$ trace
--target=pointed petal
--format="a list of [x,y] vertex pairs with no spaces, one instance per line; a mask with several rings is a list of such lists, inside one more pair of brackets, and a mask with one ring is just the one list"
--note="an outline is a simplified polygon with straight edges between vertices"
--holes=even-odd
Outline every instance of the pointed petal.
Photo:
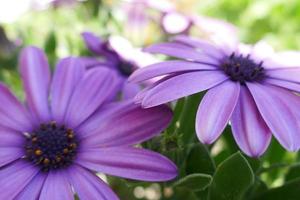
[[23,131],[23,132],[32,130],[33,126],[32,121],[31,123],[30,115],[27,110],[17,99],[8,88],[4,85],[0,83],[0,126],[7,127],[11,129],[19,131]]
[[178,43],[161,43],[159,44],[155,44],[148,47],[143,50],[150,53],[158,53],[163,54],[174,57],[183,59],[195,61],[208,64],[214,65],[218,65],[219,63],[218,59],[213,58],[194,49],[188,46]]
[[4,199],[14,199],[30,182],[37,174],[38,173],[38,169],[31,164],[31,163],[19,160],[5,167],[0,169],[0,186],[1,184],[0,190],[1,198]]
[[209,70],[217,70],[217,68],[213,66],[205,64],[197,63],[193,62],[183,61],[171,60],[173,61],[167,61],[154,64],[140,69],[136,71],[130,76],[129,81],[132,82],[141,82],[146,80],[164,75],[167,75],[173,73],[178,73],[194,71]]
[[22,147],[24,144],[25,140],[25,136],[18,131],[16,131],[12,129],[5,128],[1,126],[0,127],[0,147]]
[[89,136],[93,133],[98,129],[100,125],[103,125],[102,121],[107,120],[112,120],[108,118],[115,115],[114,114],[114,113],[118,113],[120,114],[124,112],[124,107],[126,112],[127,109],[132,109],[130,108],[137,106],[131,102],[133,101],[131,100],[126,100],[128,101],[115,102],[106,104],[102,106],[91,116],[83,123],[78,127],[77,131],[79,136],[81,140]]
[[133,98],[135,103],[137,104],[141,104],[145,96],[146,96],[148,91],[149,91],[153,88],[167,80],[168,80],[176,76],[177,75],[171,74],[173,75],[166,76],[158,80],[153,83],[148,85],[144,88]]
[[78,158],[76,162],[86,168],[93,170],[98,171],[109,174],[114,176],[118,176],[131,179],[147,181],[163,181],[170,180],[176,177],[177,173],[177,168],[170,160],[163,156],[157,153],[147,150],[130,147],[117,147],[113,148],[100,148],[88,150],[78,153]]
[[45,173],[41,172],[40,173],[36,175],[24,189],[16,198],[16,200],[20,200],[35,199],[39,199],[40,193],[41,191],[47,176],[46,175]]
[[175,37],[172,39],[176,42],[179,42],[192,47],[200,49],[204,52],[210,56],[214,58],[220,59],[221,58],[226,55],[222,52],[222,51],[208,41],[199,39],[193,38],[189,36],[184,35],[180,35]]
[[71,186],[67,179],[67,175],[65,173],[59,172],[55,171],[57,172],[49,172],[49,173],[45,181],[40,195],[40,199],[47,200],[72,200],[75,198],[74,197]]
[[36,118],[40,120],[41,122],[45,122],[49,121],[50,117],[50,112],[48,99],[50,79],[51,77],[49,68],[46,56],[41,50],[35,47],[28,47],[23,49],[21,53],[20,60],[20,69],[26,95],[26,100],[30,109]]
[[89,136],[84,140],[82,142],[82,146],[95,147],[127,146],[137,144],[147,140],[162,132],[168,125],[172,119],[172,111],[166,106],[160,106],[147,109],[143,109],[137,105],[127,106],[125,103],[120,112],[107,112],[103,113],[105,117],[101,116],[101,110],[100,115],[95,113],[95,117],[90,118],[87,122],[88,123],[98,124],[93,130],[89,129],[79,129],[84,133],[88,132]]
[[200,71],[198,72],[193,72],[181,74],[167,80],[159,84],[155,87],[148,91],[143,99],[142,104],[143,107],[151,107],[173,101],[174,100],[200,92],[206,90],[219,84],[223,82],[229,78],[222,73],[217,71]]
[[240,88],[240,84],[229,80],[209,90],[205,95],[201,102],[197,112],[196,123],[196,130],[199,140],[204,143],[210,144],[214,142],[221,134],[225,128],[227,124],[236,105],[239,96]]
[[263,118],[262,118],[250,93],[246,87],[242,86],[240,95],[239,100],[235,109],[232,115],[231,122],[233,135],[238,145],[242,150],[245,153],[249,156],[255,157],[259,157],[264,153],[268,146],[271,140],[272,135],[270,131]]
[[267,78],[269,79],[264,80],[264,82],[272,85],[277,86],[290,90],[297,92],[300,92],[300,83],[299,83],[288,81],[283,80],[279,79]]
[[5,166],[5,165],[14,161],[20,158],[24,155],[24,152],[22,148],[12,147],[0,147],[0,167]]
[[119,199],[114,192],[110,189],[108,185],[101,180],[101,179],[91,172],[79,166],[73,166],[71,170],[69,170],[68,177],[70,181],[73,186],[75,191],[80,199],[83,200],[90,200],[94,199],[101,200],[117,200]]
[[297,151],[300,147],[300,113],[294,108],[298,108],[300,105],[300,97],[287,90],[275,86],[258,84],[259,83],[246,83],[251,93],[264,120],[278,141],[287,149],[291,151]]
[[85,32],[81,34],[88,49],[92,52],[96,54],[101,54],[103,52],[103,48],[104,42],[100,37],[98,37],[92,33],[90,32]]
[[288,81],[294,82],[300,84],[300,78],[299,80],[300,74],[300,67],[291,67],[287,68],[275,69],[267,70],[267,76],[271,77],[271,78],[283,80]]
[[84,74],[84,67],[78,58],[73,58],[69,57],[71,58],[66,58],[60,61],[57,65],[53,78],[51,92],[52,96],[51,97],[51,105],[52,115],[53,119],[59,123],[63,124],[65,115],[72,95],[74,91],[76,86],[80,81]]
[[76,87],[70,100],[68,108],[65,117],[66,124],[70,127],[75,128],[97,110],[97,108],[101,105],[106,101],[108,97],[111,97],[112,93],[116,93],[117,80],[116,80],[114,71],[110,70],[106,68],[95,68],[87,71],[83,78],[81,80]]

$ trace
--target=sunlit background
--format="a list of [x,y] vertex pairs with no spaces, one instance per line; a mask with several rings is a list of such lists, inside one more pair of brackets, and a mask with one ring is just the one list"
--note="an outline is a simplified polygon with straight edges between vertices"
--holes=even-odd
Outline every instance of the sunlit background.
[[[90,31],[105,38],[111,35],[118,35],[127,38],[135,47],[140,48],[159,41],[166,41],[171,36],[190,26],[181,16],[195,17],[200,19],[199,24],[192,27],[189,31],[192,36],[210,39],[225,39],[236,30],[223,30],[222,25],[213,23],[214,18],[231,23],[237,27],[237,34],[240,40],[247,43],[254,43],[260,40],[270,44],[276,50],[300,50],[300,1],[296,0],[179,0],[168,1],[154,0],[150,9],[139,3],[132,4],[133,0],[120,1],[116,0],[83,0],[79,1],[73,0],[0,0],[0,79],[8,84],[22,98],[20,79],[17,72],[17,59],[20,48],[27,45],[35,45],[45,49],[51,64],[54,68],[57,59],[68,55],[81,56],[90,54],[84,44],[81,33],[85,31]],[[121,180],[110,177],[105,177],[122,199],[143,199],[156,200],[171,197],[174,192],[168,184],[152,184]],[[262,177],[270,188],[280,185],[285,181],[283,177],[288,171],[285,165],[299,159],[296,153],[288,153],[284,150],[274,141],[264,157],[263,166],[267,167],[275,163],[277,164],[271,172],[266,174],[262,171]],[[220,163],[229,153],[223,138],[213,147],[212,152],[216,163]],[[162,13],[171,6],[174,13],[163,19]],[[295,165],[295,170],[289,173],[300,173],[299,167]],[[178,195],[176,199],[183,199]],[[168,28],[168,33],[163,29]],[[165,27],[161,26],[165,23]],[[135,15],[132,15],[133,10]]]

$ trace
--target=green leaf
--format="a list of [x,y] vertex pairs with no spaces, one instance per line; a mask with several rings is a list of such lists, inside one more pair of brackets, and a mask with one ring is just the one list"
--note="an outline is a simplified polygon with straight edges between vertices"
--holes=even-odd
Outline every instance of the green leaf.
[[205,145],[199,143],[192,148],[187,157],[186,162],[186,173],[189,174],[200,173],[213,175],[215,171],[215,164],[208,151]]
[[183,199],[190,200],[199,200],[194,192],[192,192],[189,190],[185,188],[181,188],[177,187],[179,188],[175,188],[174,194],[171,199],[172,200],[185,200]]
[[263,193],[268,190],[267,184],[263,182],[263,181],[258,178],[256,178],[254,185],[250,187],[246,194],[247,199],[251,199],[256,196]]
[[300,178],[291,181],[280,187],[275,188],[271,189],[255,198],[253,199],[256,200],[295,200],[299,199],[300,189]]
[[209,200],[237,200],[242,199],[243,195],[247,190],[254,182],[254,175],[252,169],[247,161],[240,152],[237,152],[223,162],[218,166],[211,185],[209,193]]
[[254,158],[246,156],[245,158],[246,158],[254,173],[258,172],[261,167],[261,160],[258,158]]
[[199,200],[208,200],[208,194],[209,188],[207,188],[204,190],[196,192],[196,196],[197,196]]
[[210,175],[204,174],[191,174],[181,179],[174,183],[174,187],[181,187],[189,189],[193,191],[199,191],[203,190],[207,188],[211,182],[212,178]]

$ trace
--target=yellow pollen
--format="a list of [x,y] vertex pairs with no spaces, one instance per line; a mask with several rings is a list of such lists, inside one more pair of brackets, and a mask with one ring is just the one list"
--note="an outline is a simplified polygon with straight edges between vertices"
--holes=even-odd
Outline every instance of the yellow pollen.
[[36,151],[34,152],[36,156],[38,156],[42,155],[43,152],[39,149],[36,149],[38,150],[34,150]]

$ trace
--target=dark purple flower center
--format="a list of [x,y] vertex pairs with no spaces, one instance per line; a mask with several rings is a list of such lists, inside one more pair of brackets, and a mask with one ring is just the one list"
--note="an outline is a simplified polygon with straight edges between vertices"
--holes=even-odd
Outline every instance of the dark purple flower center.
[[119,62],[118,67],[119,71],[123,76],[128,77],[135,71],[135,67],[133,63],[126,61],[120,61],[120,64]]
[[36,165],[40,167],[42,171],[47,172],[53,170],[65,168],[71,165],[77,153],[78,145],[78,141],[74,132],[72,129],[69,129],[64,126],[58,126],[55,122],[51,122],[47,124],[41,124],[39,128],[29,134],[25,145],[26,155],[26,159]]
[[241,54],[239,55],[235,55],[235,53],[233,53],[228,57],[224,58],[222,62],[221,63],[221,67],[224,71],[231,79],[231,80],[240,82],[241,84],[245,84],[245,82],[249,82],[258,81],[262,80],[265,76],[264,68],[262,67],[263,61],[258,64],[252,59],[251,60],[250,55],[247,55],[246,57]]

